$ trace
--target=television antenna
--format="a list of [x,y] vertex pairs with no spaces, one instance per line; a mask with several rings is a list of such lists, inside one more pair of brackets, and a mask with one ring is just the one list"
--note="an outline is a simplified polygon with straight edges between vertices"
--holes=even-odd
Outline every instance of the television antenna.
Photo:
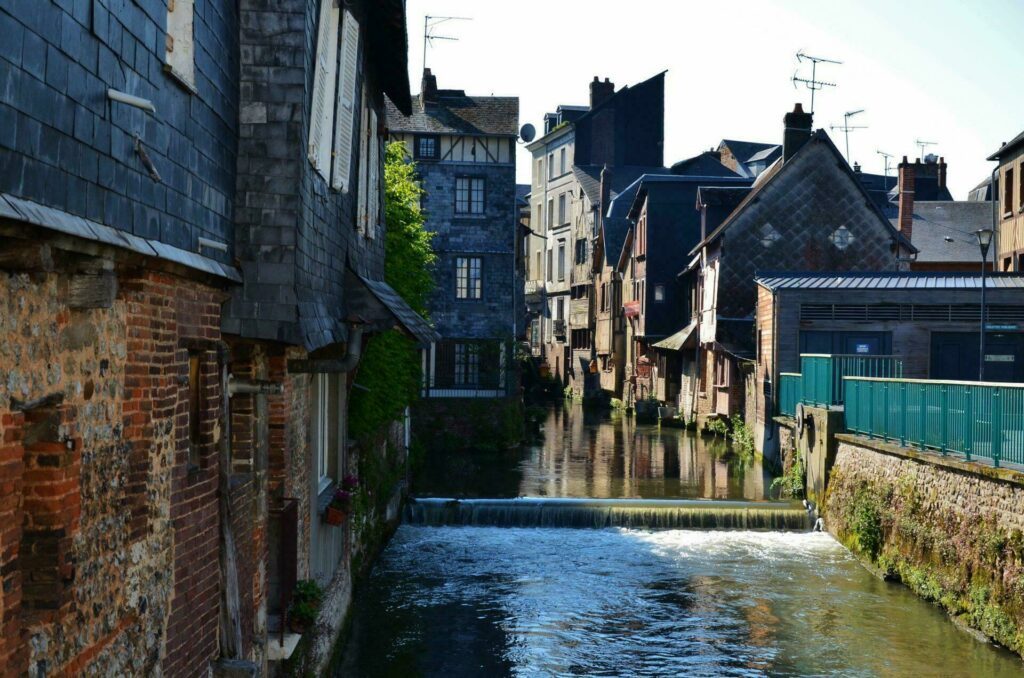
[[806,60],[812,62],[812,74],[811,79],[801,78],[795,72],[791,79],[794,84],[794,88],[798,87],[797,83],[803,83],[811,92],[811,112],[812,116],[814,112],[814,102],[815,92],[826,87],[836,87],[836,83],[816,80],[816,68],[819,63],[826,63],[839,65],[843,63],[842,61],[808,55],[801,50],[796,53],[797,60],[801,63]]
[[881,150],[876,149],[876,154],[882,156],[884,161],[884,176],[887,177],[890,166],[890,160],[895,157],[891,154],[885,152]]
[[864,112],[864,109],[859,109],[857,110],[844,113],[844,123],[841,125],[830,125],[830,130],[840,130],[844,132],[845,139],[846,157],[848,163],[850,162],[849,145],[849,132],[853,130],[862,129],[866,129],[868,126],[853,126],[849,124],[850,118]]
[[920,158],[923,162],[925,147],[933,145],[937,145],[937,142],[924,141],[918,138],[914,142],[920,149]]
[[427,15],[424,19],[423,46],[423,67],[426,68],[426,57],[428,44],[432,46],[432,40],[438,40],[459,41],[458,37],[437,35],[432,32],[438,25],[451,21],[469,21],[473,19],[469,17],[447,16],[431,16]]

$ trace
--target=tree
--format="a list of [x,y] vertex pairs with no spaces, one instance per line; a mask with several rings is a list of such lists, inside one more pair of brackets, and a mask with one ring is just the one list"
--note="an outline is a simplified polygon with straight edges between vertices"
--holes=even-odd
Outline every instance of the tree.
[[[387,145],[385,155],[385,281],[420,315],[427,318],[427,302],[434,287],[433,269],[436,257],[431,244],[432,234],[424,228],[424,218],[419,205],[423,190],[418,181],[415,165],[407,156],[404,144],[396,142]],[[358,440],[376,434],[383,426],[399,417],[406,407],[418,396],[422,378],[420,355],[415,341],[395,329],[372,337],[367,343],[356,380],[360,387],[353,391],[349,421],[351,435]]]

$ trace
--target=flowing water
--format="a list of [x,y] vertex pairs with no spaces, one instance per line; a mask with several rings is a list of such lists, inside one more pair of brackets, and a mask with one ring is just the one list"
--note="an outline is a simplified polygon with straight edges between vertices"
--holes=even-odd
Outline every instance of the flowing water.
[[[553,413],[543,439],[516,456],[500,456],[506,478],[494,468],[480,475],[475,489],[468,475],[478,462],[461,460],[434,475],[437,486],[416,484],[418,494],[534,498],[513,500],[421,500],[410,504],[408,515],[357,594],[350,633],[336,676],[484,676],[615,675],[753,676],[768,675],[923,676],[1019,676],[1024,670],[1020,658],[975,640],[952,624],[938,608],[920,600],[905,588],[876,579],[828,535],[800,530],[794,505],[763,501],[768,483],[756,462],[676,431],[662,431],[607,419],[583,420],[579,412]],[[705,521],[745,519],[746,523],[723,525],[748,529],[650,529],[650,524],[697,519]],[[765,515],[789,516],[774,530]],[[724,497],[728,502],[694,501],[692,497]],[[668,503],[633,499],[637,497],[672,498]],[[556,497],[611,497],[603,500],[549,498]]]

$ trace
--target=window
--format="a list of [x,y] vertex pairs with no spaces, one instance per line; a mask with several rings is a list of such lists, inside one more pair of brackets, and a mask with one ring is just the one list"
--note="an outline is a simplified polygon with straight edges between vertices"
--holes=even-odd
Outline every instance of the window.
[[374,237],[380,214],[381,190],[380,152],[381,140],[378,134],[378,121],[376,111],[369,106],[370,99],[364,82],[362,94],[361,115],[360,153],[357,225],[358,231],[368,238]]
[[415,157],[418,159],[437,159],[439,155],[438,138],[433,136],[415,136]]
[[561,225],[567,223],[566,210],[566,193],[561,193],[558,198],[558,223]]
[[585,264],[587,259],[587,246],[588,244],[586,240],[581,238],[575,242],[575,264]]
[[472,344],[460,344],[455,344],[454,378],[455,384],[460,386],[469,385],[475,385],[479,384],[480,378],[480,359],[478,347]]
[[[340,11],[331,0],[322,0],[319,19],[313,92],[308,144],[308,157],[313,166],[324,179],[328,179],[330,169],[332,133],[334,120],[334,109],[338,42]],[[175,4],[180,0],[172,0]]]
[[1008,216],[1012,213],[1013,205],[1013,168],[1007,168],[1004,176],[1003,199],[1003,210],[1004,216]]
[[590,331],[587,329],[572,329],[570,333],[570,343],[572,349],[590,349]]
[[485,179],[478,177],[463,177],[456,177],[456,195],[455,210],[456,214],[471,214],[476,215],[483,214],[484,210]]
[[194,0],[168,0],[167,7],[167,29],[165,47],[165,62],[167,71],[191,90],[195,91],[195,68],[193,32],[194,12]]
[[549,282],[553,281],[554,268],[553,267],[553,250],[549,249],[547,251],[547,279]]
[[1018,192],[1018,198],[1019,208],[1018,208],[1021,213],[1024,213],[1024,165],[1021,165],[1020,175],[1018,181],[1019,185]]
[[543,172],[543,159],[538,158],[536,162],[536,171],[535,175],[536,179],[536,185],[539,186],[542,184]]
[[560,173],[565,174],[567,170],[566,167],[566,148],[563,147],[560,151]]
[[654,288],[654,302],[663,302],[665,299],[665,286],[662,284],[656,284]]
[[538,203],[535,207],[535,218],[531,226],[533,228],[540,229],[543,223],[542,214],[542,205]]
[[359,24],[349,11],[345,10],[342,15],[341,71],[339,75],[338,108],[337,119],[334,132],[334,164],[332,186],[335,190],[349,191],[350,181],[353,138],[356,112],[358,54],[359,40]]
[[480,299],[482,295],[481,262],[481,257],[456,257],[456,295],[458,299]]
[[553,227],[554,209],[554,199],[550,198],[548,201],[548,207],[546,221],[546,225],[549,229]]
[[559,321],[564,321],[564,303],[565,301],[563,297],[559,297],[556,301],[556,314],[555,319]]
[[565,277],[565,250],[566,248],[564,239],[558,242],[558,281],[564,281]]
[[189,360],[188,391],[189,413],[189,455],[188,459],[190,469],[198,468],[200,464],[201,452],[202,379],[201,370],[201,354],[197,351],[189,351]]
[[830,240],[837,249],[844,250],[852,244],[855,239],[854,235],[851,232],[844,224],[834,231],[830,237]]
[[607,291],[608,283],[602,283],[600,290],[600,307],[601,311],[607,311]]
[[548,178],[552,180],[555,176],[555,168],[554,157],[553,153],[549,154],[547,159],[548,163]]
[[341,399],[341,381],[337,374],[318,373],[314,376],[313,390],[312,415],[314,452],[316,456],[317,484],[317,491],[322,492],[330,486],[333,478],[337,475],[337,457],[342,437]]
[[542,267],[542,254],[539,250],[536,254],[536,268],[533,272],[533,279],[538,280],[543,280],[544,277]]

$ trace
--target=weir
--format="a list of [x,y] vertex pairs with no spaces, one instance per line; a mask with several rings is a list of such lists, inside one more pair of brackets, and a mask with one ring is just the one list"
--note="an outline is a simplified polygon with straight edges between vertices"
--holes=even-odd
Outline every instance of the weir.
[[681,529],[807,531],[811,529],[812,523],[805,508],[799,502],[635,499],[535,498],[527,497],[512,499],[467,499],[433,498],[411,499],[406,508],[406,522],[415,525],[439,526],[460,525],[503,527],[598,528],[617,527],[647,529]]

